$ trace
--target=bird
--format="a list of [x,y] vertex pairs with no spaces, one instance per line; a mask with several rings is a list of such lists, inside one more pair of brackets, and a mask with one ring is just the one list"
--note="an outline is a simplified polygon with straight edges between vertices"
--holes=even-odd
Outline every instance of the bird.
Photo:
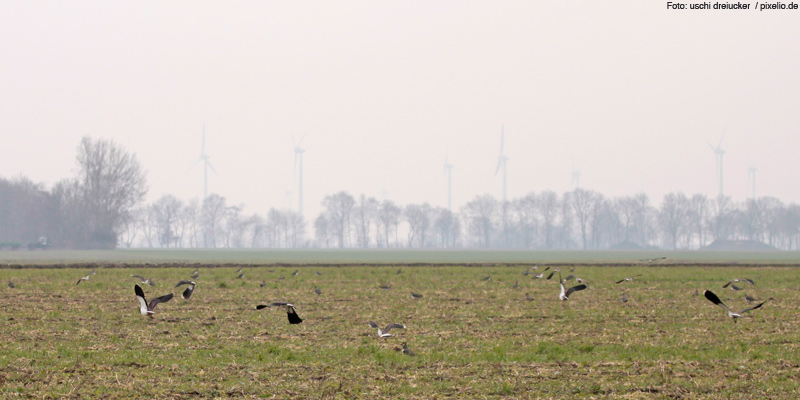
[[284,276],[280,275],[282,276],[279,276],[278,280],[284,280]]
[[297,276],[299,272],[299,269],[295,270],[292,274],[293,276]]
[[646,259],[641,259],[638,261],[645,261],[649,263],[654,263],[660,260],[663,260],[667,258],[665,257],[656,257],[658,258]]
[[513,289],[517,289],[519,287],[518,282],[519,281],[515,281],[515,283],[512,287]]
[[387,285],[380,285],[379,288],[383,290],[389,290],[391,287]]
[[149,278],[145,278],[139,275],[132,275],[130,276],[139,279],[141,284],[147,284],[151,286],[156,286],[156,285],[153,280]]
[[243,277],[245,273],[246,272],[241,271],[243,272],[240,272],[236,277],[236,279],[240,279],[243,278]]
[[745,298],[747,301],[752,303],[753,302],[759,301],[760,300],[756,298],[745,294]]
[[693,293],[692,295],[695,296],[699,296],[699,291],[697,288]]
[[485,277],[481,279],[484,281],[488,281],[492,278],[488,275]]
[[403,347],[402,353],[409,356],[415,356],[415,353],[408,347],[406,342],[404,342],[402,343]]
[[728,282],[724,285],[723,284],[722,288],[726,288],[729,286],[734,290],[741,290],[741,288],[733,284],[736,282],[745,282],[751,285],[755,285],[755,283],[753,280],[746,278],[742,278],[740,279],[734,279]]
[[9,280],[8,283],[8,287],[10,288],[14,288],[16,287],[14,283],[13,282]]
[[559,297],[562,301],[570,300],[569,297],[574,292],[586,289],[588,286],[584,284],[577,285],[572,287],[567,290],[566,291],[565,287],[559,271],[560,290],[561,289]]
[[199,276],[199,270],[197,269],[195,269],[191,274],[190,276],[194,279],[197,279]]
[[568,281],[576,278],[577,277],[573,274],[568,275],[565,279],[564,277],[564,281]]
[[169,301],[173,298],[173,294],[171,293],[153,299],[148,303],[146,299],[145,295],[141,287],[137,284],[135,284],[135,293],[140,303],[140,312],[143,316],[148,315],[151,319],[154,313],[154,309],[157,304]]
[[544,272],[540,273],[538,275],[534,275],[533,278],[536,279],[540,279],[544,278]]
[[399,268],[396,273],[397,274],[401,274],[402,273],[402,269]]
[[262,288],[264,288],[266,286],[266,282],[262,280],[262,281],[259,286]]
[[298,324],[304,322],[298,315],[294,307],[291,303],[285,302],[274,302],[268,305],[257,305],[256,308],[258,311],[267,307],[281,307],[286,310],[288,319],[290,324]]
[[642,276],[644,274],[638,274],[633,276],[625,278],[615,282],[617,284],[619,284],[627,281],[631,281],[636,277]]
[[709,290],[704,290],[704,296],[713,303],[723,308],[728,312],[728,316],[732,318],[734,322],[737,322],[737,318],[743,318],[743,314],[749,311],[760,308],[766,302],[762,302],[752,307],[747,308],[742,310],[738,312],[734,312],[721,301],[714,293]]
[[240,273],[241,273],[243,268],[241,267],[235,272]]
[[386,338],[394,336],[388,333],[391,329],[405,329],[405,325],[395,323],[389,324],[382,330],[374,321],[369,321],[368,323],[370,327],[378,329],[377,333],[380,338]]
[[76,285],[80,284],[83,281],[88,281],[90,277],[93,273],[95,271],[92,271],[92,272],[85,276],[80,278],[77,282]]
[[175,289],[176,288],[182,285],[188,285],[187,289],[182,293],[182,298],[185,299],[189,299],[191,296],[196,285],[196,283],[192,281],[186,280],[181,280],[175,285]]
[[532,301],[535,299],[529,295],[529,293],[526,293],[526,301]]
[[424,297],[422,296],[424,295],[412,292],[411,293],[411,297],[414,299],[419,299]]
[[629,300],[626,295],[626,294],[623,293],[621,298],[621,302],[623,303],[627,303]]
[[322,275],[319,271],[315,271],[315,273],[317,276],[321,276]]
[[314,291],[317,295],[321,295],[322,292],[321,291],[317,286],[316,288],[315,286]]
[[556,271],[551,272],[547,277],[546,280],[551,280],[551,279],[554,275]]

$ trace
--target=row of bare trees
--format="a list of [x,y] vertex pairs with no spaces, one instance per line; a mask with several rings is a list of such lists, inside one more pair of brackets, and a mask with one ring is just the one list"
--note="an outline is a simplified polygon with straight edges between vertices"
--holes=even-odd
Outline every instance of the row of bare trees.
[[213,194],[202,200],[183,201],[171,195],[164,196],[149,204],[141,205],[147,190],[145,173],[135,157],[111,141],[83,138],[78,148],[76,176],[59,182],[50,190],[23,177],[11,180],[0,179],[0,245],[38,243],[45,236],[54,247],[76,248],[152,247],[157,248],[479,248],[560,249],[635,249],[640,248],[699,249],[717,240],[746,240],[763,243],[783,250],[798,250],[800,246],[800,205],[786,204],[774,197],[763,197],[736,203],[730,197],[712,198],[698,194],[669,193],[656,207],[646,194],[609,198],[595,191],[580,188],[561,194],[546,190],[503,202],[490,195],[477,196],[455,212],[426,204],[399,205],[390,200],[381,201],[362,195],[356,198],[344,191],[326,196],[322,202],[324,209],[313,221],[313,235],[307,235],[307,221],[294,211],[270,209],[265,216],[244,214],[242,205],[229,205],[224,197]]

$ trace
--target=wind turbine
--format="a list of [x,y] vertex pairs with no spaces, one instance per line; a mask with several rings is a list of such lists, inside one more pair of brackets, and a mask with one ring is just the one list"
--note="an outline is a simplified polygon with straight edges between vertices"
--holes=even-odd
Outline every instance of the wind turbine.
[[295,155],[294,164],[295,172],[298,172],[298,182],[299,186],[298,193],[298,213],[303,217],[303,154],[305,151],[301,146],[303,140],[305,136],[305,134],[300,140],[294,147],[294,151]]
[[716,156],[716,170],[718,179],[719,193],[718,195],[720,199],[724,196],[723,183],[723,157],[725,153],[725,149],[722,149],[721,145],[726,133],[725,129],[717,146],[715,148],[710,142],[708,144]]
[[201,153],[198,159],[192,166],[193,168],[197,163],[202,161],[204,165],[204,179],[203,200],[207,199],[208,191],[208,179],[207,181],[209,167],[215,174],[217,172],[211,164],[209,155],[205,153],[205,122],[203,125],[203,132],[201,149]]
[[755,167],[751,165],[748,169],[748,177],[750,182],[752,186],[752,199],[756,199],[756,172],[759,170]]
[[572,175],[572,183],[575,189],[579,188],[580,178],[581,174],[581,170],[577,169],[577,170],[573,168]]
[[447,178],[448,184],[448,210],[451,211],[452,209],[452,194],[451,190],[452,186],[452,171],[453,165],[448,162],[448,156],[446,152],[446,156],[444,166],[444,171]]
[[498,164],[496,169],[495,176],[502,168],[503,174],[503,202],[505,203],[507,200],[507,162],[509,158],[503,154],[504,146],[504,124],[501,128],[501,140],[500,153],[498,157]]

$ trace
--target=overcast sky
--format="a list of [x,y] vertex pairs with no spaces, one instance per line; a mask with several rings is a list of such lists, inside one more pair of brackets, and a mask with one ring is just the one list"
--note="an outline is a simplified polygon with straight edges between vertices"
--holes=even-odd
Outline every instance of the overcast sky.
[[546,190],[571,191],[572,169],[581,171],[580,186],[611,196],[648,192],[656,204],[670,191],[716,195],[715,156],[707,142],[717,145],[724,131],[725,192],[739,202],[749,196],[748,167],[757,167],[757,195],[773,195],[787,202],[800,202],[800,41],[800,11],[666,10],[666,1],[575,1],[433,1],[85,2],[0,1],[0,178],[24,176],[48,186],[73,175],[77,147],[82,136],[112,139],[136,154],[148,173],[149,201],[169,193],[185,200],[203,195],[203,172],[198,160],[205,122],[206,150],[217,173],[209,175],[209,191],[226,197],[230,204],[245,204],[247,212],[263,214],[270,208],[298,207],[293,142],[304,136],[305,215],[314,218],[324,196],[342,190],[406,204],[427,202],[446,207],[445,155],[453,165],[453,202],[456,209],[480,193],[502,198],[502,177],[495,174],[504,125],[509,198]]

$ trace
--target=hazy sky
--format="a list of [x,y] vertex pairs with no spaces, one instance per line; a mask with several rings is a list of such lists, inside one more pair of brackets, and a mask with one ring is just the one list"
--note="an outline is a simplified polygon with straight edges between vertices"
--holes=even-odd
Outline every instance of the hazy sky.
[[505,129],[509,198],[549,189],[561,193],[571,189],[572,168],[581,170],[581,186],[612,196],[648,192],[657,204],[668,191],[716,195],[715,157],[707,142],[716,144],[725,130],[725,191],[739,201],[749,196],[748,167],[757,167],[757,193],[800,203],[800,11],[666,10],[666,1],[552,1],[433,1],[85,2],[3,1],[0,6],[0,177],[11,178],[22,175],[48,186],[73,175],[77,147],[82,136],[113,139],[136,154],[148,172],[149,201],[170,193],[184,200],[202,195],[203,172],[198,160],[204,121],[206,126],[206,151],[218,173],[209,175],[209,190],[262,215],[271,207],[296,207],[297,184],[293,169],[293,141],[304,137],[305,215],[315,217],[323,197],[340,190],[394,200],[401,204],[426,202],[446,207],[445,154],[453,165],[454,208],[485,192],[502,197],[502,178],[495,175],[502,125]]

